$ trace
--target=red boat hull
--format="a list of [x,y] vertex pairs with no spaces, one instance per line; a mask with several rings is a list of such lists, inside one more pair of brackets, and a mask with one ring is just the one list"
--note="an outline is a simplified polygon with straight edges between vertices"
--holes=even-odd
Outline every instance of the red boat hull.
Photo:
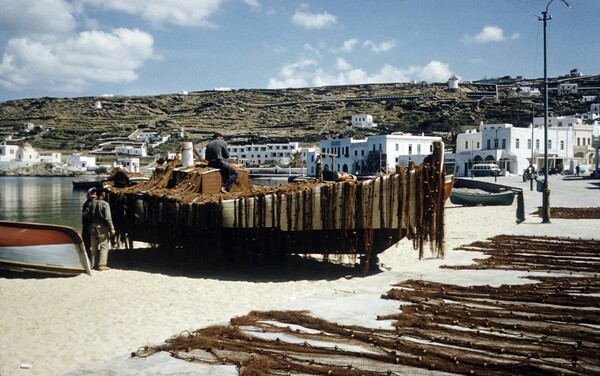
[[38,271],[59,274],[73,275],[85,273],[90,274],[90,266],[81,237],[75,230],[69,227],[44,224],[9,222],[0,221],[0,268],[23,271]]

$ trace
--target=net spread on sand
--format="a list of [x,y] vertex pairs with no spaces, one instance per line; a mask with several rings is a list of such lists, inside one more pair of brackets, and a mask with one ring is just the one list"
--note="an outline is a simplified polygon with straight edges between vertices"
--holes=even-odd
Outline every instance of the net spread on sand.
[[597,330],[600,325],[600,241],[559,238],[536,238],[503,235],[462,247],[466,251],[480,252],[489,257],[471,265],[450,267],[454,269],[492,269],[528,271],[532,284],[492,286],[459,286],[450,284],[411,280],[400,283],[381,298],[398,300],[402,304],[397,314],[377,317],[382,320],[394,320],[394,329],[370,329],[365,327],[341,325],[313,317],[308,312],[252,312],[245,316],[232,319],[229,325],[211,327],[181,334],[159,346],[143,347],[131,356],[145,357],[160,351],[166,351],[179,358],[195,362],[236,365],[240,375],[390,375],[419,373],[415,368],[463,374],[492,375],[524,374],[531,375],[579,375],[600,373],[600,337]]

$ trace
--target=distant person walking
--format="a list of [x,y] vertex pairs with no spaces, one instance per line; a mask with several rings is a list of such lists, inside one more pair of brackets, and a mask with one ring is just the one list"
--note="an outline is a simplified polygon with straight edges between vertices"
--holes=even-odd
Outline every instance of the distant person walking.
[[205,157],[208,161],[209,168],[211,167],[220,169],[222,184],[221,193],[228,193],[238,177],[238,172],[227,160],[230,156],[226,143],[221,133],[216,132],[213,136],[213,140],[210,141],[206,148]]
[[93,267],[99,271],[108,270],[107,261],[108,263],[108,254],[110,246],[110,238],[116,234],[112,219],[110,206],[106,200],[106,189],[99,189],[97,192],[97,199],[92,202],[89,214],[92,256],[91,261]]
[[96,188],[90,188],[87,192],[87,197],[82,207],[82,237],[87,255],[90,262],[92,261],[91,242],[90,225],[91,227],[90,217],[91,207],[93,202],[97,197]]
[[579,163],[576,167],[576,176],[579,176],[580,174],[580,168]]

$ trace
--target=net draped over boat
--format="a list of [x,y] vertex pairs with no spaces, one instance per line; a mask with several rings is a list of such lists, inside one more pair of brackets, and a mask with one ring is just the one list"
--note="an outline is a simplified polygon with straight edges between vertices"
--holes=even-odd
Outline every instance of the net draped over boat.
[[237,183],[228,194],[202,193],[212,169],[198,166],[177,169],[178,160],[156,169],[150,180],[136,186],[119,189],[113,188],[109,200],[117,228],[130,239],[168,246],[173,250],[173,256],[182,257],[188,260],[268,263],[279,259],[288,254],[319,254],[328,255],[345,254],[361,256],[367,265],[375,259],[377,255],[404,238],[412,239],[422,258],[427,242],[436,258],[443,256],[444,175],[443,160],[443,147],[436,143],[434,153],[428,163],[396,168],[395,172],[362,181],[346,180],[335,182],[311,180],[270,187],[254,187],[242,169]]

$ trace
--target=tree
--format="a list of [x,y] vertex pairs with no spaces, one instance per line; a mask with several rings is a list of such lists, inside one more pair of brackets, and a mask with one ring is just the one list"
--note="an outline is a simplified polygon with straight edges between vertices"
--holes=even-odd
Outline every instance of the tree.
[[292,167],[305,167],[306,163],[302,158],[302,156],[299,150],[295,150],[290,156],[290,161],[289,166]]

